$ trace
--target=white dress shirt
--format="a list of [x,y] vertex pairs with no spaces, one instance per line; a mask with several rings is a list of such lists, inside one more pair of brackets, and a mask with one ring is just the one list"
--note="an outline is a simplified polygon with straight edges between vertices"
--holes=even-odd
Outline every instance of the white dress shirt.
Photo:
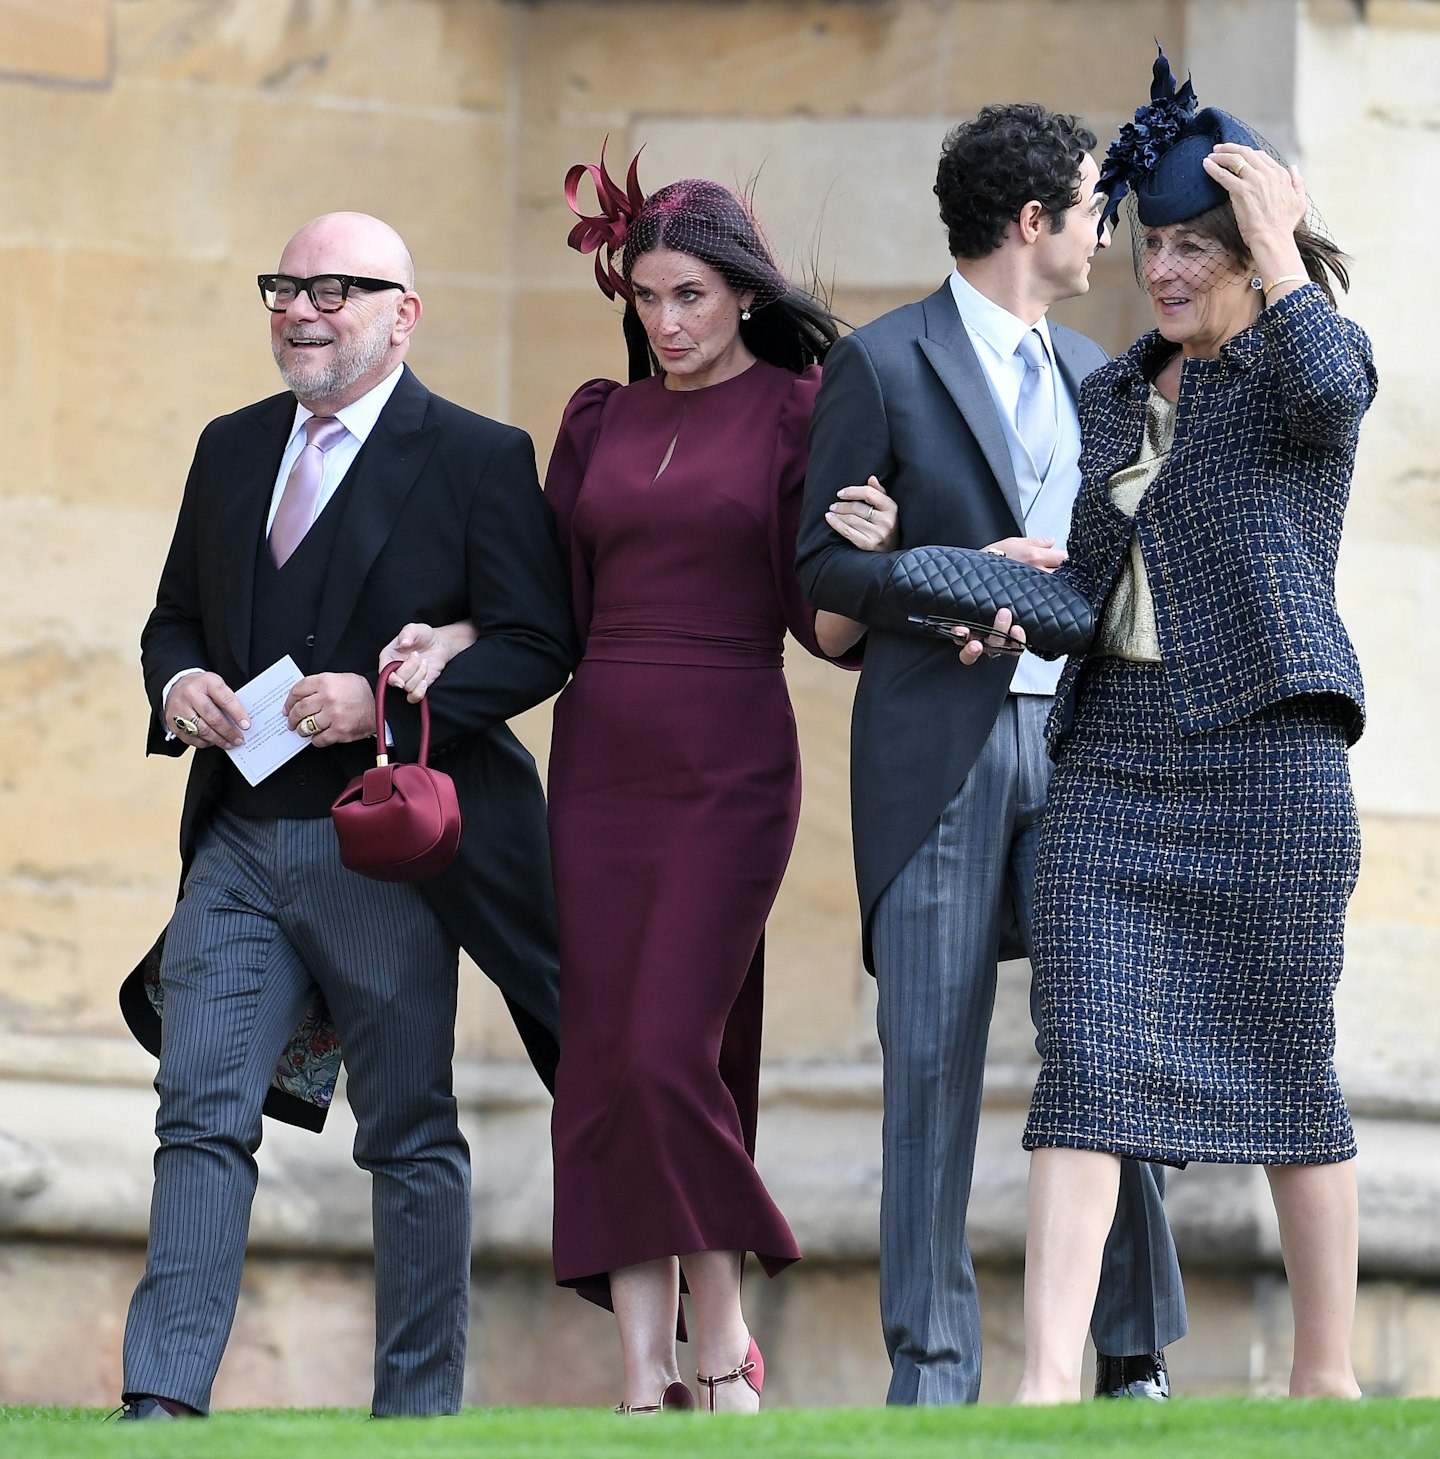
[[[334,413],[349,433],[325,453],[322,484],[316,500],[315,518],[322,512],[340,486],[397,385],[403,369],[400,365],[358,400]],[[314,413],[297,401],[292,430],[281,458],[272,492],[265,528],[267,539],[291,470],[305,445],[304,424]],[[162,711],[175,684],[184,676],[204,671],[197,666],[184,669],[167,681],[161,696]],[[174,738],[173,726],[166,724],[167,738]]]
[[[993,398],[1011,460],[1022,506],[1024,536],[1053,538],[1058,548],[1066,545],[1074,501],[1079,488],[1080,429],[1076,404],[1056,364],[1045,317],[1029,325],[977,290],[957,269],[950,276],[951,292]],[[1021,384],[1027,367],[1015,349],[1030,328],[1038,333],[1050,360],[1057,414],[1056,446],[1047,472],[1041,479],[1015,425]],[[1028,652],[1021,656],[1011,683],[1011,693],[1053,694],[1065,661],[1047,662]]]
[[[317,495],[314,516],[318,517],[335,493],[375,425],[399,380],[403,366],[398,367],[358,400],[335,412],[335,418],[346,426],[348,434],[325,453],[322,485]],[[292,431],[279,464],[265,528],[267,538],[278,509],[289,475],[305,446],[303,426],[315,414],[297,401]]]

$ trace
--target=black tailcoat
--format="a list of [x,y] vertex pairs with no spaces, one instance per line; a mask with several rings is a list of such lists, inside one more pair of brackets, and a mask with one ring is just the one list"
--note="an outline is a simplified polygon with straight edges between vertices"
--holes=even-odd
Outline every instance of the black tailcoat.
[[[457,860],[447,872],[418,885],[444,924],[504,994],[537,1072],[551,1086],[558,1052],[558,968],[543,794],[533,761],[505,723],[559,690],[576,658],[568,586],[527,434],[435,397],[406,369],[331,503],[343,510],[326,571],[306,672],[355,672],[376,683],[378,650],[408,621],[474,620],[480,640],[452,661],[430,691],[433,763],[456,781],[465,827]],[[281,394],[211,422],[200,437],[153,611],[142,634],[142,665],[152,713],[146,752],[179,755],[185,745],[166,737],[160,695],[171,676],[193,666],[215,671],[234,689],[268,666],[250,661],[256,551],[296,409],[293,395]],[[205,748],[194,754],[180,826],[182,877],[219,793],[223,751]],[[121,1008],[140,1043],[158,1053],[161,1023],[146,988],[155,984],[164,933],[121,988]],[[273,1086],[266,1112],[317,1130],[323,1122],[329,1090],[300,1095]],[[386,704],[396,759],[414,759],[418,748],[419,710],[392,694]],[[303,754],[342,757],[348,770],[373,763],[374,741]]]

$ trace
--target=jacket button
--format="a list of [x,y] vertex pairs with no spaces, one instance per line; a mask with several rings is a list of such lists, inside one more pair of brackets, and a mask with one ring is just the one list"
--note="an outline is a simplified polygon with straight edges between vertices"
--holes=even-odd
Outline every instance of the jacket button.
[[313,647],[315,643],[315,635],[306,635],[305,642],[306,646]]

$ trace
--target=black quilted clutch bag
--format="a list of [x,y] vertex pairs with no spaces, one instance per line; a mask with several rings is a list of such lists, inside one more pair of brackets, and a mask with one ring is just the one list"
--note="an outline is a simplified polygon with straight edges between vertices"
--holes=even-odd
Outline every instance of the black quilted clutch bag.
[[924,546],[899,553],[879,598],[887,616],[902,616],[920,630],[941,630],[958,625],[976,630],[989,629],[998,610],[1009,607],[1016,623],[1024,628],[1027,646],[1055,656],[1081,651],[1089,645],[1095,627],[1089,602],[1068,582],[1042,570],[995,553],[948,546]]

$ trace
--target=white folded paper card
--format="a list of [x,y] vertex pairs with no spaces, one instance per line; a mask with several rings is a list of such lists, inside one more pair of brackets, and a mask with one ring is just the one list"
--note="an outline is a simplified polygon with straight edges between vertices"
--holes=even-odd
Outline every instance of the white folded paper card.
[[252,723],[242,745],[226,752],[253,787],[310,745],[311,741],[290,728],[283,709],[290,690],[303,677],[291,656],[287,655],[236,691]]

